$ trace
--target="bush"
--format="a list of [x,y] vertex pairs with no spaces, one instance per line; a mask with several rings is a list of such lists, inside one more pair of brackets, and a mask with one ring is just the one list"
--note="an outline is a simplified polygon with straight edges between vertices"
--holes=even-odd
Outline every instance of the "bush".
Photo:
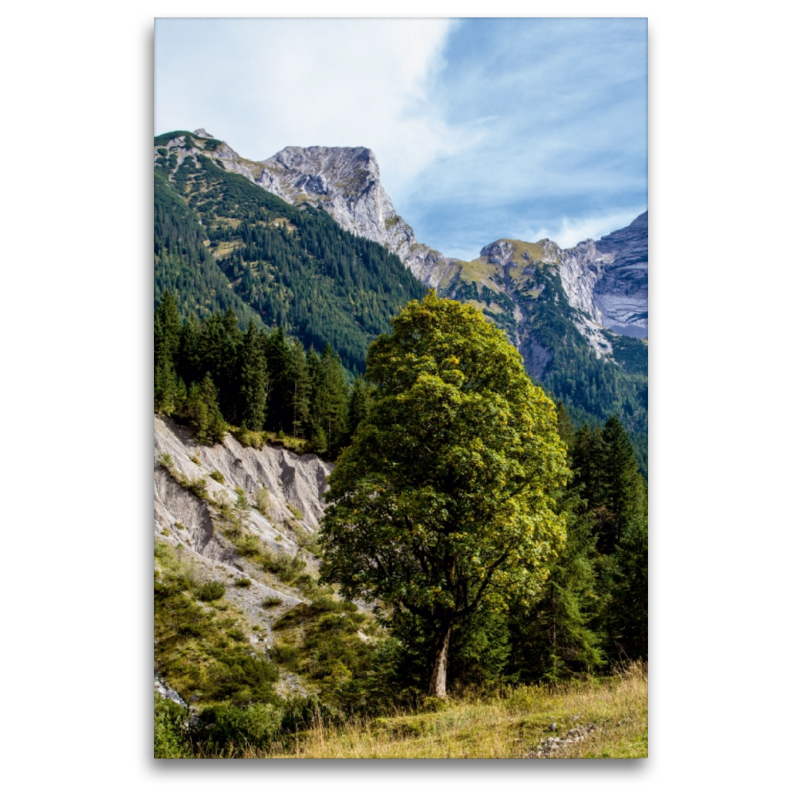
[[210,602],[219,599],[224,596],[226,588],[224,583],[217,581],[209,581],[198,587],[195,593],[197,598],[204,602]]
[[240,577],[235,579],[234,585],[240,588],[246,588],[250,586],[253,582],[247,577]]
[[199,717],[199,721],[206,740],[220,747],[250,745],[254,747],[262,747],[268,745],[280,728],[284,713],[270,703],[254,703],[245,707],[218,705],[209,706],[202,711]]
[[267,609],[277,606],[281,605],[283,601],[279,598],[274,596],[266,596],[262,603],[262,606]]
[[271,509],[271,498],[269,490],[265,487],[260,487],[256,493],[256,506],[258,510],[263,516],[268,517]]
[[285,554],[277,554],[268,552],[263,555],[262,564],[264,570],[276,574],[284,583],[289,583],[295,580],[305,571],[306,563],[302,557],[298,556],[293,558]]
[[159,695],[154,692],[154,757],[162,759],[173,759],[192,758],[192,752],[187,739],[186,728],[188,717],[188,711],[178,704]]
[[160,457],[159,461],[160,465],[168,469],[174,465],[173,459],[169,453],[163,453]]
[[244,535],[236,542],[236,550],[238,555],[246,558],[258,555],[261,551],[261,545],[260,541],[257,537],[250,535]]
[[224,485],[224,476],[219,471],[215,470],[210,473],[210,477],[217,482]]
[[303,520],[303,515],[302,511],[291,505],[287,503],[287,507],[292,514],[297,520]]

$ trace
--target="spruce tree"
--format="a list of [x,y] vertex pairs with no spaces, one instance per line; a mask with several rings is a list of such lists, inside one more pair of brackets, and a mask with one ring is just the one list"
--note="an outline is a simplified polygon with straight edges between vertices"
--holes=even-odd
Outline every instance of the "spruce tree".
[[319,418],[327,443],[327,454],[334,459],[340,451],[347,428],[347,412],[349,396],[344,371],[339,356],[328,343],[322,355],[320,376],[321,380],[317,401]]
[[251,320],[244,338],[240,359],[240,392],[238,404],[240,409],[240,417],[239,421],[241,425],[255,431],[263,430],[265,421],[267,390],[267,365],[266,358],[259,333],[253,321]]
[[309,414],[309,405],[311,390],[311,382],[305,353],[301,343],[296,340],[292,342],[292,367],[291,372],[293,389],[291,406],[292,412],[292,436],[296,438],[304,433],[307,425]]
[[278,432],[291,430],[293,421],[292,401],[294,392],[293,369],[294,352],[282,326],[278,326],[268,337],[266,345],[266,351],[270,388],[267,410],[267,429]]
[[643,505],[643,481],[639,473],[634,450],[627,433],[615,415],[607,420],[602,433],[602,455],[601,486],[603,505],[607,512],[607,519],[602,528],[598,547],[602,553],[611,553],[619,542],[623,533],[636,517],[641,514]]
[[517,608],[511,618],[514,653],[510,669],[521,679],[555,682],[572,675],[601,667],[605,662],[600,644],[601,638],[592,627],[598,610],[595,591],[595,577],[593,559],[595,552],[595,537],[592,532],[589,518],[583,513],[584,504],[574,492],[564,502],[564,512],[567,517],[567,544],[565,550],[548,562],[549,576],[536,603],[530,608]]

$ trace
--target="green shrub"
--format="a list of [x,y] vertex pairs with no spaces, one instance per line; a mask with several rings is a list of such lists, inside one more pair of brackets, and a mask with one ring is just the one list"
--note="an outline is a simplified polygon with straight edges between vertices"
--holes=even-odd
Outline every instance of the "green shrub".
[[256,556],[260,553],[262,549],[260,541],[256,536],[250,535],[244,535],[236,543],[236,550],[238,554],[243,557],[248,558]]
[[154,692],[154,757],[161,759],[180,759],[193,757],[187,734],[188,711],[178,704],[159,695]]
[[262,561],[263,569],[277,575],[282,582],[286,583],[290,583],[297,579],[305,570],[307,564],[302,557],[298,556],[293,558],[287,554],[281,553],[266,552],[263,556]]
[[303,520],[303,512],[297,508],[287,503],[287,507],[294,517],[298,520]]
[[163,453],[160,457],[159,461],[160,465],[168,469],[174,465],[173,459],[169,453]]
[[196,597],[203,602],[210,602],[219,599],[224,596],[226,588],[224,583],[217,581],[210,581],[199,586],[195,592]]
[[210,477],[217,482],[224,485],[224,476],[219,471],[215,470],[210,473]]
[[266,596],[262,603],[262,606],[267,609],[277,606],[281,605],[283,601],[279,598],[274,596]]
[[258,510],[263,516],[267,517],[271,509],[271,498],[269,490],[265,487],[260,487],[256,493],[256,506]]
[[249,745],[255,747],[261,747],[268,745],[280,728],[283,717],[282,711],[270,703],[254,703],[244,707],[221,705],[215,705],[204,708],[199,717],[199,723],[205,740],[220,747]]
[[252,584],[252,580],[245,576],[243,577],[235,578],[234,585],[240,588],[247,588]]

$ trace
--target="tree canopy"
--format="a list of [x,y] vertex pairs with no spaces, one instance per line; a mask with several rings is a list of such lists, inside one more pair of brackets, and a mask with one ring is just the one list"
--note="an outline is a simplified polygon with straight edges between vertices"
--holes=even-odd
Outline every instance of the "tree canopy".
[[532,602],[547,576],[547,563],[565,540],[565,520],[557,511],[557,496],[569,476],[553,403],[526,376],[520,354],[507,342],[505,335],[468,304],[438,298],[433,291],[422,302],[412,301],[393,321],[393,332],[374,341],[367,354],[367,378],[374,386],[374,395],[349,447],[344,450],[330,478],[329,503],[321,532],[324,554],[322,577],[339,584],[345,597],[382,601],[388,609],[424,619],[434,630],[430,656],[430,696],[445,696],[448,648],[454,622],[491,609],[503,609],[509,601]]

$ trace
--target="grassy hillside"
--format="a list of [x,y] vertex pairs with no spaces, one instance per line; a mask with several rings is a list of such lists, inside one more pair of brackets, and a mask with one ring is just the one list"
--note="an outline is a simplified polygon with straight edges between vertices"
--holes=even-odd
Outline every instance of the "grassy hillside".
[[[285,732],[266,747],[247,747],[239,755],[245,758],[610,758],[636,759],[648,757],[647,672],[640,665],[634,665],[625,672],[609,678],[569,682],[552,687],[528,686],[487,697],[462,697],[428,709],[370,718],[362,717],[336,722],[317,720],[307,729],[297,733]],[[196,753],[199,757],[225,757],[229,755],[224,748],[207,748]]]

